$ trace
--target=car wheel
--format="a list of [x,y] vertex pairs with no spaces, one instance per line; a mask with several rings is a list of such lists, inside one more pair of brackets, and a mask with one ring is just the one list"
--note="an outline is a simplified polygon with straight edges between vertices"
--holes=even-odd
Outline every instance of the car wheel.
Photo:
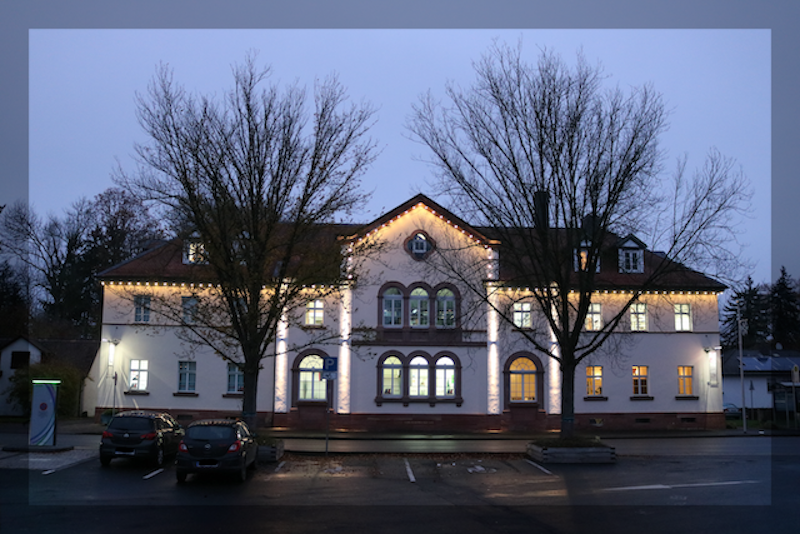
[[155,463],[157,467],[161,467],[164,465],[165,457],[165,453],[163,447],[158,447],[156,451],[155,462]]
[[178,483],[183,483],[186,481],[187,477],[187,473],[182,471],[176,471],[176,478]]
[[105,467],[109,466],[112,458],[110,456],[104,455],[100,455],[100,460],[101,466]]

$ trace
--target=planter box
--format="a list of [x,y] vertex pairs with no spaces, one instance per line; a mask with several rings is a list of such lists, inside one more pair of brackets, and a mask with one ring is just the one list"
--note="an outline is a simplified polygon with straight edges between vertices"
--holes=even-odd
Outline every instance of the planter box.
[[284,443],[282,440],[278,440],[274,445],[261,445],[258,449],[258,462],[263,463],[276,462],[284,455]]
[[615,449],[611,447],[544,447],[529,443],[527,447],[527,454],[533,459],[541,463],[614,463],[616,460]]

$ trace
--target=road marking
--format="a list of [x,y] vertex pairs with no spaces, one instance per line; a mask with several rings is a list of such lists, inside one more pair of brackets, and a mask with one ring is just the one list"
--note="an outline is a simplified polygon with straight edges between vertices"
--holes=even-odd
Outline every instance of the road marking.
[[543,467],[532,461],[528,459],[525,459],[525,461],[537,468],[548,475],[554,476],[553,475],[553,473]]
[[405,465],[408,476],[411,483],[415,483],[416,481],[413,472],[409,463],[407,459],[405,457],[404,459]]
[[665,485],[661,484],[651,485],[635,486],[615,488],[607,488],[601,491],[628,491],[649,490],[672,489],[679,488],[702,487],[725,486],[733,485],[752,484],[758,483],[761,481],[753,480],[744,480],[740,481],[727,481],[704,483]]
[[48,475],[53,473],[57,470],[53,469],[51,469],[42,472],[42,475]]
[[145,475],[143,478],[145,480],[149,479],[163,472],[165,470],[162,468]]
[[276,473],[284,466],[286,462],[284,461],[283,461],[275,468],[274,472]]

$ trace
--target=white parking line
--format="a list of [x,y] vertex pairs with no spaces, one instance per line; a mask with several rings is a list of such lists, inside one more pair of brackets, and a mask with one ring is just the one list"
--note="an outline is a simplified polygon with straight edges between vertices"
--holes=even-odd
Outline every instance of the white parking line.
[[411,483],[415,483],[416,481],[408,460],[405,457],[404,460],[408,476]]
[[276,473],[284,466],[286,462],[284,461],[283,461],[275,468],[274,472]]
[[143,478],[145,480],[149,479],[163,472],[165,470],[162,468],[145,475]]
[[537,468],[548,475],[554,476],[552,475],[554,474],[543,467],[532,461],[528,459],[525,459],[525,461]]
[[682,488],[699,487],[707,487],[720,486],[737,485],[758,483],[761,481],[753,480],[743,480],[741,481],[727,481],[704,483],[665,485],[661,484],[612,488],[603,489],[602,491],[632,491],[645,490],[668,489]]
[[53,469],[49,469],[49,470],[44,471],[43,470],[42,475],[48,475],[53,473],[57,470]]

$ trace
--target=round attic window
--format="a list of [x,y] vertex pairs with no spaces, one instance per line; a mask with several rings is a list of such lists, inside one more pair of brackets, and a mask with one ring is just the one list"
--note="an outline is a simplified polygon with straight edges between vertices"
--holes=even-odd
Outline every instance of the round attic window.
[[416,232],[406,240],[405,246],[408,253],[416,260],[424,260],[434,249],[434,244],[431,238],[422,232]]

